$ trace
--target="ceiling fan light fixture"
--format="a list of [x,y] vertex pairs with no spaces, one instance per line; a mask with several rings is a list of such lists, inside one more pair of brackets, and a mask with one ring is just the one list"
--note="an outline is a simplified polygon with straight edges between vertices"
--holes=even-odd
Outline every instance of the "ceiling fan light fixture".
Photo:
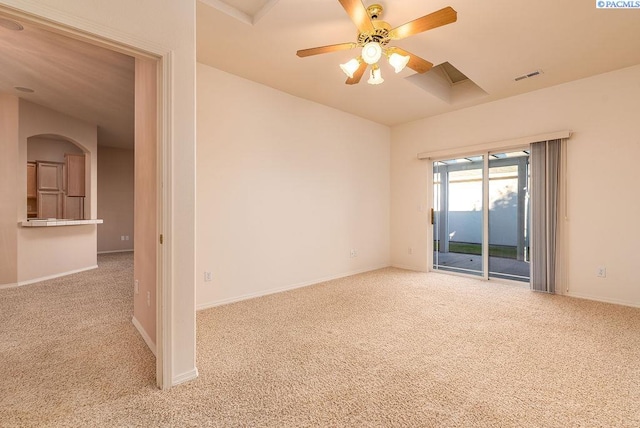
[[410,59],[410,56],[401,55],[397,53],[392,53],[389,57],[389,63],[394,69],[396,74],[400,72],[405,68],[408,63]]
[[345,74],[350,78],[353,78],[353,76],[355,72],[359,67],[361,63],[361,62],[359,58],[354,58],[352,59],[346,63],[342,64],[340,64],[340,67]]
[[376,64],[380,60],[382,53],[382,48],[379,43],[375,42],[369,42],[363,46],[362,51],[362,57],[365,62],[370,65]]
[[367,82],[368,83],[373,85],[377,85],[382,83],[385,81],[384,80],[381,75],[381,72],[377,64],[376,64],[372,67],[370,76]]
[[321,54],[352,49],[357,47],[361,49],[358,68],[354,69],[356,63],[352,60],[339,66],[349,78],[344,84],[351,85],[359,83],[370,65],[371,66],[369,84],[379,84],[383,82],[378,64],[383,54],[387,57],[388,62],[394,69],[397,74],[407,67],[421,74],[426,72],[433,67],[432,63],[399,47],[388,47],[390,42],[403,39],[413,35],[446,25],[457,21],[457,12],[449,6],[429,14],[405,23],[399,26],[393,27],[384,21],[380,20],[383,9],[378,3],[365,8],[362,0],[338,0],[358,30],[356,42],[342,43],[299,50],[295,53],[300,58]]

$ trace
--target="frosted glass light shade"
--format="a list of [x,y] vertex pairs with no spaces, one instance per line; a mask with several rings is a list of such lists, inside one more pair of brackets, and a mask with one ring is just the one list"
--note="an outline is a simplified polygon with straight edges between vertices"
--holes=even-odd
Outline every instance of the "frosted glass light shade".
[[377,63],[381,57],[382,53],[382,49],[379,43],[375,42],[369,42],[363,46],[362,51],[362,57],[365,62],[370,65]]
[[367,83],[374,85],[380,84],[384,82],[384,79],[382,78],[380,69],[376,66],[374,66],[371,71],[371,73]]
[[345,74],[350,78],[353,78],[353,75],[360,65],[360,61],[356,58],[352,59],[346,63],[342,64],[340,64],[340,67]]
[[407,56],[401,55],[397,53],[394,53],[390,55],[389,59],[389,63],[394,69],[396,73],[398,73],[404,69],[408,63],[411,57]]

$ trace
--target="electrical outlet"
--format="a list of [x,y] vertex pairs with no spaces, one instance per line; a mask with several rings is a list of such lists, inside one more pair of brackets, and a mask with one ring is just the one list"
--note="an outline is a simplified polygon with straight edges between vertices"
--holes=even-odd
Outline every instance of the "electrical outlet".
[[355,249],[351,249],[350,253],[350,257],[353,258],[357,257],[357,251]]
[[147,305],[149,308],[151,304],[151,300],[150,291],[147,291]]
[[606,276],[606,267],[602,266],[600,266],[597,268],[596,275],[598,277],[605,278]]
[[134,292],[135,294],[139,294],[139,281],[136,279],[134,282]]
[[208,271],[205,271],[204,274],[204,280],[205,282],[209,282],[212,281],[212,273]]

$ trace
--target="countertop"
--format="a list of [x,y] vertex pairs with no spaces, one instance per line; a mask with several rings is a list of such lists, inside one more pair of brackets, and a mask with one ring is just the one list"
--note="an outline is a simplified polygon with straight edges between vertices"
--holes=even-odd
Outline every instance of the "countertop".
[[67,226],[83,225],[98,224],[102,224],[104,219],[86,219],[80,220],[62,219],[58,219],[50,218],[48,219],[30,219],[26,221],[23,221],[19,224],[23,227],[44,227]]

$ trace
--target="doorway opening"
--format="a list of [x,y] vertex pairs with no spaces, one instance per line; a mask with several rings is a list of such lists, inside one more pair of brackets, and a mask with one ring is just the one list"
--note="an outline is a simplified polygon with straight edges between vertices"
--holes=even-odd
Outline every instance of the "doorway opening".
[[[170,291],[163,281],[170,266],[163,263],[165,251],[159,242],[160,231],[171,234],[166,225],[166,201],[170,200],[171,188],[161,186],[167,173],[162,167],[170,161],[170,136],[165,131],[165,124],[170,121],[172,104],[167,91],[172,59],[168,52],[158,53],[156,47],[137,48],[140,43],[122,36],[122,42],[112,40],[100,29],[88,33],[52,22],[45,18],[0,6],[0,17],[19,24],[10,44],[3,45],[3,49],[12,49],[9,53],[20,56],[21,61],[11,61],[12,65],[4,67],[0,82],[18,81],[31,77],[35,90],[22,91],[17,97],[96,126],[97,146],[116,146],[126,139],[127,129],[133,137],[134,127],[142,133],[124,149],[133,150],[139,165],[139,181],[146,183],[143,209],[136,208],[133,215],[142,219],[146,225],[152,225],[153,229],[146,228],[142,241],[146,242],[144,256],[137,264],[149,279],[140,285],[140,298],[144,302],[134,306],[143,308],[148,338],[140,332],[156,355],[156,380],[159,387],[168,388],[171,384],[170,353],[164,351],[169,342],[170,318],[162,310],[166,305]],[[61,179],[55,182],[56,192],[29,194],[24,208],[25,216],[38,217],[38,202],[42,205],[40,212],[47,217],[61,217],[96,218],[96,211],[84,208],[81,194],[63,192],[65,182]],[[67,164],[58,162],[55,169],[42,169],[40,177],[69,177],[61,172]],[[27,59],[35,61],[43,59],[52,66],[46,69],[24,65]],[[83,115],[99,115],[103,113],[110,119],[101,124]],[[122,92],[108,89],[130,89],[123,106],[120,102]],[[119,113],[129,113],[130,122],[123,123],[117,120]],[[27,165],[27,151],[25,147],[19,159],[20,165]],[[25,193],[29,175],[37,178],[37,162],[33,167],[35,174],[25,173]],[[69,94],[80,94],[86,104],[77,103]],[[102,68],[91,68],[90,64],[103,64]],[[50,74],[51,69],[67,75]],[[95,169],[87,169],[86,174],[95,174]],[[134,61],[136,74],[132,73]],[[27,73],[37,69],[39,73]]]

